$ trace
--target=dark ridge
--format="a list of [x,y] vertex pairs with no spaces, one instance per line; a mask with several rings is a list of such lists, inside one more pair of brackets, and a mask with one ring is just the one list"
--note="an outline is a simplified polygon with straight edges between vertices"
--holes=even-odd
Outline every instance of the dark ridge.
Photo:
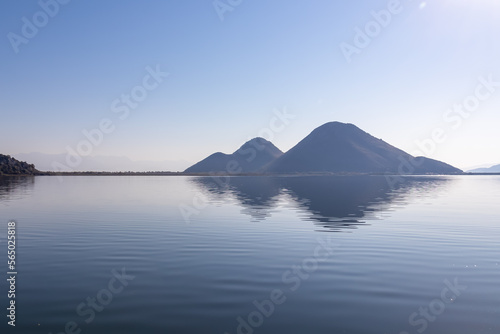
[[37,170],[33,164],[29,164],[25,162],[19,161],[8,155],[4,155],[0,154],[0,175],[38,175],[42,173]]

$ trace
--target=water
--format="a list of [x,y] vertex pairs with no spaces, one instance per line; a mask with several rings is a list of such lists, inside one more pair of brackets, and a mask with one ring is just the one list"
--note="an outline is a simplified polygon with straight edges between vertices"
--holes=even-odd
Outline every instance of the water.
[[[391,188],[384,177],[237,177],[216,179],[205,177],[100,177],[58,177],[0,178],[0,211],[2,254],[0,270],[6,274],[6,251],[7,221],[17,221],[17,327],[7,327],[5,315],[0,326],[2,333],[235,333],[372,333],[376,334],[423,333],[500,333],[500,210],[500,176],[407,177]],[[1,304],[7,306],[7,283],[1,280]],[[95,310],[90,307],[87,298],[96,298]]]

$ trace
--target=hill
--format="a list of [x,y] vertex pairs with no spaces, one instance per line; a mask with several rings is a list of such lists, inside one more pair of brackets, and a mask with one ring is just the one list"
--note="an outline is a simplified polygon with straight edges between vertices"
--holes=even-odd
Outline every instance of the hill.
[[34,165],[19,161],[15,159],[8,155],[4,155],[0,154],[0,175],[36,175],[41,173],[36,169]]
[[244,173],[253,173],[261,171],[266,165],[283,155],[283,152],[270,142],[262,138],[257,137],[243,144],[238,150],[231,154],[226,154],[219,152],[213,154],[185,170],[186,173],[204,173],[217,172],[233,174]]

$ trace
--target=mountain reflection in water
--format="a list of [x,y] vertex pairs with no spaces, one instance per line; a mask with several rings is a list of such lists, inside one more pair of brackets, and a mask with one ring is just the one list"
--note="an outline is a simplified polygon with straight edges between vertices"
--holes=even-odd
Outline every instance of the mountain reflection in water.
[[214,202],[223,202],[231,198],[235,198],[243,208],[242,213],[250,215],[253,219],[264,220],[270,217],[280,201],[284,196],[290,198],[298,210],[303,210],[306,214],[301,216],[304,220],[313,221],[319,226],[330,231],[340,231],[347,228],[354,228],[358,225],[366,224],[366,220],[377,219],[377,214],[383,214],[395,207],[405,205],[406,199],[409,195],[425,196],[448,183],[449,179],[441,177],[424,176],[416,177],[403,177],[399,183],[392,187],[384,176],[367,176],[332,176],[256,177],[252,176],[242,177],[198,177],[190,180],[195,184]]

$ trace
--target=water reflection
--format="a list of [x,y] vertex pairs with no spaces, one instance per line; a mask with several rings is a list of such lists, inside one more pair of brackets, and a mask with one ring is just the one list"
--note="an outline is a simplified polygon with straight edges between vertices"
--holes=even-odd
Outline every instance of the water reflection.
[[[314,222],[320,230],[338,231],[364,224],[369,220],[378,219],[395,208],[404,206],[410,197],[430,197],[440,193],[453,179],[453,177],[430,176],[426,177],[406,177],[392,189],[384,176],[303,176],[301,177],[197,177],[187,179],[208,196],[211,204],[234,202],[241,208],[241,212],[255,220],[265,220],[270,218],[276,210],[286,207],[296,211],[301,219]],[[5,204],[12,200],[27,196],[33,191],[36,177],[0,177],[0,203]],[[142,199],[134,197],[130,202],[134,203]],[[186,186],[183,180],[181,186]]]
[[425,196],[448,183],[452,179],[444,177],[406,177],[392,189],[384,176],[305,176],[303,177],[242,177],[220,178],[202,177],[190,179],[213,200],[220,202],[226,200],[231,197],[236,199],[243,208],[242,213],[250,215],[254,219],[261,220],[269,218],[280,201],[284,199],[294,203],[295,207],[302,211],[303,219],[315,222],[318,226],[333,231],[356,227],[361,224],[366,224],[366,220],[378,219],[380,214],[386,213],[395,207],[404,206],[409,196]]
[[31,176],[19,176],[21,177],[13,176],[0,176],[0,201],[7,201],[15,199],[28,193],[33,189],[35,182],[35,177]]

